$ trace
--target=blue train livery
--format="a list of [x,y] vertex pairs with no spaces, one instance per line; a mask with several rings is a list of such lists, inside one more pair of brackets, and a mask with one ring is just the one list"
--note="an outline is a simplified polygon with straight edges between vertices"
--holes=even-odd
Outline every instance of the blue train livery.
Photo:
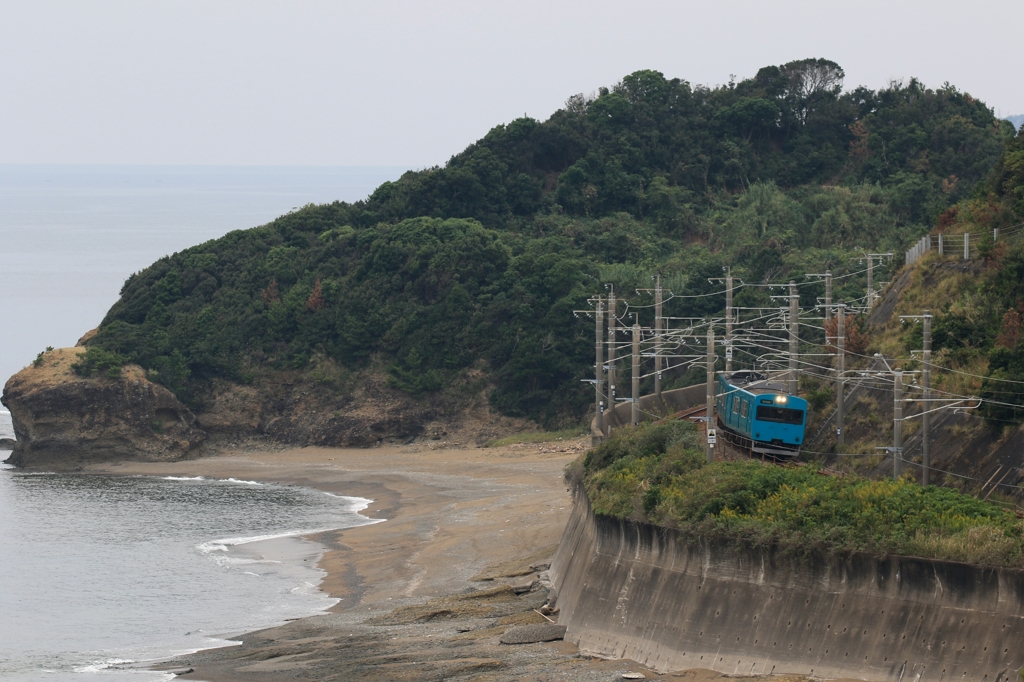
[[788,393],[786,386],[777,382],[768,381],[765,375],[751,370],[719,375],[716,403],[716,421],[725,438],[734,445],[754,455],[766,456],[778,460],[789,460],[797,455],[804,441],[808,407],[806,400]]

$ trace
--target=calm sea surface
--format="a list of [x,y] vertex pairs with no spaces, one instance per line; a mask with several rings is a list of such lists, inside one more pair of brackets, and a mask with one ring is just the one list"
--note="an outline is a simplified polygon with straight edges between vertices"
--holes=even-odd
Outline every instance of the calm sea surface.
[[[288,486],[263,485],[245,481],[24,473],[0,465],[0,680],[162,679],[168,676],[142,671],[132,663],[229,643],[233,635],[323,610],[334,602],[316,589],[322,574],[313,567],[322,548],[297,536],[301,533],[373,522],[357,513],[368,501]],[[0,338],[0,384],[46,347],[73,345],[82,333],[96,326],[115,299],[125,278],[158,258],[234,230],[259,225],[304,204],[363,199],[381,182],[399,177],[403,168],[259,168],[28,166],[0,165],[0,315],[5,332]],[[0,408],[0,438],[13,437],[9,414]]]
[[[323,573],[314,567],[323,548],[296,536],[305,532],[362,525],[374,522],[358,513],[369,501],[296,487],[259,484],[252,481],[25,473],[0,464],[0,679],[22,681],[155,680],[173,677],[140,669],[138,663],[231,643],[231,636],[314,613],[337,603],[317,589]],[[11,434],[9,415],[0,413],[0,438]]]

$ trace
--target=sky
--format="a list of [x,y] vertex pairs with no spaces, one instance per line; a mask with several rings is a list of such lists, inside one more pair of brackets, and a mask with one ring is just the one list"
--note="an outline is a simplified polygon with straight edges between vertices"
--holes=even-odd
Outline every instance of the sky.
[[425,167],[440,164],[494,127],[524,114],[544,120],[574,93],[588,94],[646,67],[697,84],[713,85],[754,75],[760,67],[814,56],[836,61],[846,70],[846,86],[884,87],[890,80],[917,77],[933,88],[948,82],[986,102],[1002,116],[1024,113],[1024,80],[1021,76],[1019,32],[1024,23],[1022,0],[838,2],[828,0],[764,2],[519,0],[235,1],[223,0],[0,0],[0,164],[367,165]]

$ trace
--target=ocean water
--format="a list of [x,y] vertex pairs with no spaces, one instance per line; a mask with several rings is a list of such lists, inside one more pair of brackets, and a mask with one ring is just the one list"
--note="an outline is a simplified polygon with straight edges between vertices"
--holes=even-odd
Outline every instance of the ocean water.
[[[318,612],[336,603],[317,589],[323,573],[314,566],[323,548],[297,536],[313,531],[356,526],[375,522],[357,513],[370,501],[291,486],[260,484],[252,481],[29,473],[0,464],[0,680],[31,681],[147,680],[172,679],[169,674],[148,672],[140,664],[177,654],[230,644],[238,634]],[[0,437],[10,432],[9,415],[0,414]]]
[[[170,676],[146,671],[136,663],[228,643],[234,635],[323,610],[335,603],[316,588],[322,576],[314,566],[322,548],[297,536],[315,530],[350,527],[373,522],[357,513],[369,502],[301,488],[232,481],[26,473],[0,464],[0,680],[161,680]],[[0,385],[48,346],[68,346],[101,321],[127,277],[161,257],[234,230],[257,226],[304,204],[363,199],[383,181],[397,179],[406,168],[277,168],[0,165],[0,316],[5,332],[0,338]],[[14,437],[8,412],[0,407],[0,438]]]
[[160,258],[234,230],[258,226],[305,204],[363,200],[382,182],[399,178],[405,167],[257,167],[0,165],[0,316],[6,332],[0,340],[0,386],[46,347],[72,346],[83,333],[97,326],[116,299],[125,278]]

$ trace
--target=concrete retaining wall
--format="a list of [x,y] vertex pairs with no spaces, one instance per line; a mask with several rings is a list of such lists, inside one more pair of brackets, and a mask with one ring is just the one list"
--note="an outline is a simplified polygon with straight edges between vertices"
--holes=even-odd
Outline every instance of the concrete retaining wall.
[[[706,383],[686,387],[663,392],[660,399],[654,394],[647,395],[640,397],[641,420],[646,421],[652,419],[653,415],[662,416],[671,414],[692,407],[705,404],[706,400]],[[629,425],[631,421],[632,403],[618,403],[613,409],[606,410],[603,415],[606,427],[617,428]],[[599,444],[604,435],[597,429],[596,420],[592,420],[591,427],[591,434],[595,445]]]
[[559,623],[567,626],[566,639],[577,643],[582,650],[604,656],[630,658],[659,671],[706,668],[730,674],[800,674],[826,678],[856,678],[870,680],[1016,682],[1024,661],[1024,571],[976,567],[966,564],[901,557],[877,558],[860,554],[844,560],[827,557],[801,562],[770,551],[750,551],[723,544],[690,545],[676,531],[594,515],[583,492],[578,490],[574,509],[551,568],[560,610]]

